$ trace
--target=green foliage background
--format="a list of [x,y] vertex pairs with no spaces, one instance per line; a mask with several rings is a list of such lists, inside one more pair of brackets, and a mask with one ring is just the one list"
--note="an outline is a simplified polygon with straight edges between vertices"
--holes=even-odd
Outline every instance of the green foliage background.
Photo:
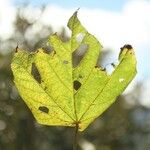
[[[12,73],[10,69],[10,63],[14,52],[11,50],[14,50],[18,43],[20,47],[28,50],[33,51],[40,47],[50,50],[48,47],[45,47],[48,36],[53,33],[52,28],[47,26],[43,26],[40,32],[31,39],[26,35],[29,29],[33,27],[35,21],[31,22],[21,14],[18,9],[18,14],[16,20],[14,24],[15,28],[15,33],[10,39],[4,40],[0,40],[0,150],[68,150],[72,149],[72,134],[73,130],[72,128],[58,127],[51,127],[39,125],[35,120],[27,107],[21,99],[14,85],[13,80]],[[92,123],[84,132],[80,134],[79,139],[79,149],[88,149],[84,147],[86,145],[93,150],[146,150],[150,149],[150,109],[140,105],[140,100],[142,93],[142,83],[138,83],[135,87],[131,92],[124,96],[120,96],[113,106],[106,111],[103,115]],[[59,34],[62,40],[66,41],[68,38],[64,29],[63,28]],[[75,63],[79,61],[82,56],[78,57],[75,53]],[[105,57],[109,51],[104,51],[103,56]]]

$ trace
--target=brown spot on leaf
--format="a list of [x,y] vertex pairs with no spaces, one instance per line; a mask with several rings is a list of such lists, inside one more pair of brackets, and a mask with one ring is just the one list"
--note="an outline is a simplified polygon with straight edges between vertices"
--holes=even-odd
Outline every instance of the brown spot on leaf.
[[81,87],[81,83],[77,80],[75,80],[73,84],[74,84],[74,89],[77,90]]
[[131,45],[129,44],[124,45],[121,49],[121,50],[125,49],[125,48],[129,50],[133,49]]
[[35,80],[39,83],[41,83],[41,77],[39,72],[34,62],[32,65],[32,68],[31,73]]
[[48,115],[49,109],[45,106],[40,106],[38,109],[42,112],[47,113]]

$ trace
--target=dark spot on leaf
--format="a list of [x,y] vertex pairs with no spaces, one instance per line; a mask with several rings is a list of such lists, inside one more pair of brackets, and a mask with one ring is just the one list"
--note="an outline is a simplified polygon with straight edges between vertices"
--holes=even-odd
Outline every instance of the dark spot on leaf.
[[129,50],[132,49],[133,49],[131,45],[127,44],[125,45],[121,48],[121,50],[125,49],[125,48]]
[[133,49],[131,45],[127,44],[129,45],[125,45],[124,48],[126,48],[130,50],[131,49]]
[[81,87],[81,83],[79,81],[75,80],[74,83],[74,89],[77,90]]
[[95,68],[98,68],[98,65],[96,65]]
[[48,114],[49,110],[46,106],[40,106],[39,109],[40,111]]
[[65,61],[64,59],[63,64],[68,64],[69,63],[66,59]]
[[41,83],[41,77],[37,68],[34,62],[32,65],[32,68],[31,73],[35,80],[39,83]]

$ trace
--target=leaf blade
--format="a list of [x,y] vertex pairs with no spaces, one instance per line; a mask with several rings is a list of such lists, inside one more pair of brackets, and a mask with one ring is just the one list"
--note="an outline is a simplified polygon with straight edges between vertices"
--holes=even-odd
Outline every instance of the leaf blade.
[[[22,50],[16,53],[13,59],[12,66],[13,73],[15,78],[14,77],[14,81],[18,89],[20,94],[26,103],[33,113],[38,122],[41,123],[46,122],[43,124],[54,125],[65,125],[66,127],[66,121],[68,126],[72,126],[73,119],[69,117],[68,113],[67,115],[63,108],[60,107],[50,96],[37,82],[31,75],[31,64],[33,63],[29,62],[30,63],[27,62],[28,65],[26,65],[26,63],[24,63],[27,59],[29,55],[30,54],[28,54]],[[39,108],[41,106],[45,106],[49,108],[50,111],[51,109],[50,115],[45,115],[47,114],[40,113]],[[44,118],[51,118],[45,122]],[[19,57],[23,54],[26,57]],[[42,120],[38,118],[41,118],[41,116],[44,116]],[[29,71],[28,67],[30,68],[30,70]],[[29,66],[27,67],[25,67],[25,66]]]
[[[134,51],[131,46],[127,45],[122,48],[118,58],[120,62],[111,75],[107,75],[106,71],[102,70],[100,67],[96,67],[97,61],[101,52],[102,47],[98,40],[85,29],[80,22],[77,16],[77,12],[75,12],[68,22],[68,26],[72,32],[72,35],[70,40],[64,43],[59,38],[56,34],[50,36],[49,41],[50,44],[53,48],[53,52],[49,54],[40,49],[35,53],[28,53],[22,50],[18,50],[15,54],[11,65],[14,77],[14,81],[17,87],[20,94],[25,102],[31,110],[34,116],[39,123],[47,125],[56,125],[69,126],[74,127],[77,123],[81,132],[95,119],[100,115],[115,101],[116,97],[122,93],[127,86],[132,80],[136,74],[136,59],[134,53]],[[87,50],[83,58],[80,62],[78,66],[73,67],[72,60],[72,53],[76,50],[83,45],[87,45]],[[41,79],[41,83],[38,82],[31,73],[33,64],[34,64],[38,71],[40,75]]]
[[[96,118],[108,108],[115,100],[117,96],[118,96],[124,91],[128,84],[129,84],[136,74],[136,61],[133,49],[129,49],[125,48],[122,52],[126,51],[126,52],[125,56],[121,59],[121,61],[112,74],[110,78],[107,82],[106,84],[101,91],[92,102],[81,117],[80,119],[82,123],[82,119],[83,120],[88,120],[89,117],[89,122]],[[87,125],[84,126],[88,126],[88,121],[86,121],[86,122]],[[101,109],[99,108],[101,105]],[[82,128],[84,128],[83,125]]]

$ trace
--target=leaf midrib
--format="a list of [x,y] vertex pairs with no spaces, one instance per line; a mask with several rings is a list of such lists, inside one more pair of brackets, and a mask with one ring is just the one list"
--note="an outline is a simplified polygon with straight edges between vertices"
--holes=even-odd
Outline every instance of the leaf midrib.
[[[74,92],[74,87],[73,82],[74,78],[73,71],[73,62],[71,67],[72,69],[72,86],[73,96],[73,100],[74,112],[76,119],[75,123],[76,122],[77,124],[78,120],[76,107],[75,97]],[[74,32],[75,18],[76,20],[75,15],[73,19],[72,31],[71,44],[70,49],[71,47],[71,51],[74,51],[72,50],[73,46],[72,47],[73,44],[73,38],[72,37],[74,36]],[[72,58],[72,53],[70,53],[71,58]],[[74,61],[73,60],[73,59],[70,60]]]

